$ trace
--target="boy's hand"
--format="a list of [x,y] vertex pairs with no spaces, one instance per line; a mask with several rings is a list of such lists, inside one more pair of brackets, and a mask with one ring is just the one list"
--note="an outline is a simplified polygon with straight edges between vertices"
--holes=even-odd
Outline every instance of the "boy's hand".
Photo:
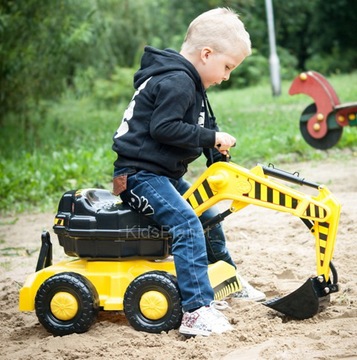
[[221,153],[225,155],[227,155],[230,148],[235,146],[236,142],[236,140],[234,137],[227,133],[223,132],[216,132],[216,137],[215,148]]

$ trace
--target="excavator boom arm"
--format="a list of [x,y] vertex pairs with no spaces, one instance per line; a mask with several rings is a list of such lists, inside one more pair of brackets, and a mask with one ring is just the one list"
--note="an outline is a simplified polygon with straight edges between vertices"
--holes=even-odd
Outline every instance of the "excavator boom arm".
[[[249,170],[231,162],[217,162],[209,167],[183,196],[190,204],[198,216],[210,207],[223,200],[231,200],[230,211],[236,212],[251,204],[266,208],[291,214],[311,223],[310,230],[315,237],[317,268],[317,275],[323,275],[328,282],[330,271],[330,263],[332,259],[340,214],[340,205],[331,193],[325,186],[310,182],[295,175],[276,169],[259,165]],[[272,176],[286,181],[316,188],[317,192],[316,196],[307,195],[281,182],[271,179]]]

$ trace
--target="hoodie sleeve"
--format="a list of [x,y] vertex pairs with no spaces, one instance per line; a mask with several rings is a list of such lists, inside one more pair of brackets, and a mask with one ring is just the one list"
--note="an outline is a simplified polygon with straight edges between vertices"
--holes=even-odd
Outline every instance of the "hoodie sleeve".
[[215,131],[204,127],[198,124],[198,118],[201,112],[196,110],[201,108],[201,104],[196,103],[203,100],[197,98],[197,92],[193,82],[188,75],[183,72],[176,72],[170,76],[166,75],[163,79],[156,84],[154,89],[155,105],[151,118],[150,127],[150,134],[156,141],[173,146],[184,148],[195,148],[199,147],[208,148],[213,148],[215,144]]

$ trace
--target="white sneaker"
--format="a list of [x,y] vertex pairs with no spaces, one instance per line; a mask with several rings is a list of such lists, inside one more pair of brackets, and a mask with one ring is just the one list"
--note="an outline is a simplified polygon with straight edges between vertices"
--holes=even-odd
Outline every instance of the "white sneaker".
[[243,289],[231,295],[231,297],[244,300],[257,301],[255,302],[263,301],[266,299],[266,295],[262,292],[256,289],[251,285],[243,278],[240,275],[236,274],[239,279]]
[[219,311],[218,312],[217,308],[222,310],[228,307],[227,303],[223,301],[212,301],[209,306],[204,306],[192,312],[185,312],[182,319],[181,325],[179,329],[180,333],[187,336],[195,336],[197,335],[208,336],[212,333],[216,333],[221,334],[224,332],[232,330],[233,328],[226,317]]

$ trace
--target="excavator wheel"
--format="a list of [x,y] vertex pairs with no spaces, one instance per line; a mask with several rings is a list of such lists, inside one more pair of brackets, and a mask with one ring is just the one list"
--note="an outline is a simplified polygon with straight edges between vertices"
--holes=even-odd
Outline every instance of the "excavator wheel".
[[319,139],[312,137],[308,130],[307,125],[308,121],[316,112],[316,104],[314,103],[306,107],[302,114],[300,118],[300,131],[305,141],[311,146],[317,149],[324,150],[331,148],[338,143],[341,137],[344,128],[329,129],[324,137]]
[[40,286],[35,299],[35,306],[36,314],[40,323],[51,333],[56,336],[61,336],[76,333],[81,333],[86,332],[95,321],[97,317],[99,309],[99,296],[93,284],[86,278],[78,273],[70,272],[65,272],[54,275],[48,279]]
[[152,271],[143,274],[134,279],[127,289],[124,296],[124,310],[126,317],[133,328],[139,331],[143,331],[151,333],[159,333],[163,331],[167,332],[172,329],[178,328],[181,322],[182,315],[181,300],[176,278],[171,274],[161,271]]

